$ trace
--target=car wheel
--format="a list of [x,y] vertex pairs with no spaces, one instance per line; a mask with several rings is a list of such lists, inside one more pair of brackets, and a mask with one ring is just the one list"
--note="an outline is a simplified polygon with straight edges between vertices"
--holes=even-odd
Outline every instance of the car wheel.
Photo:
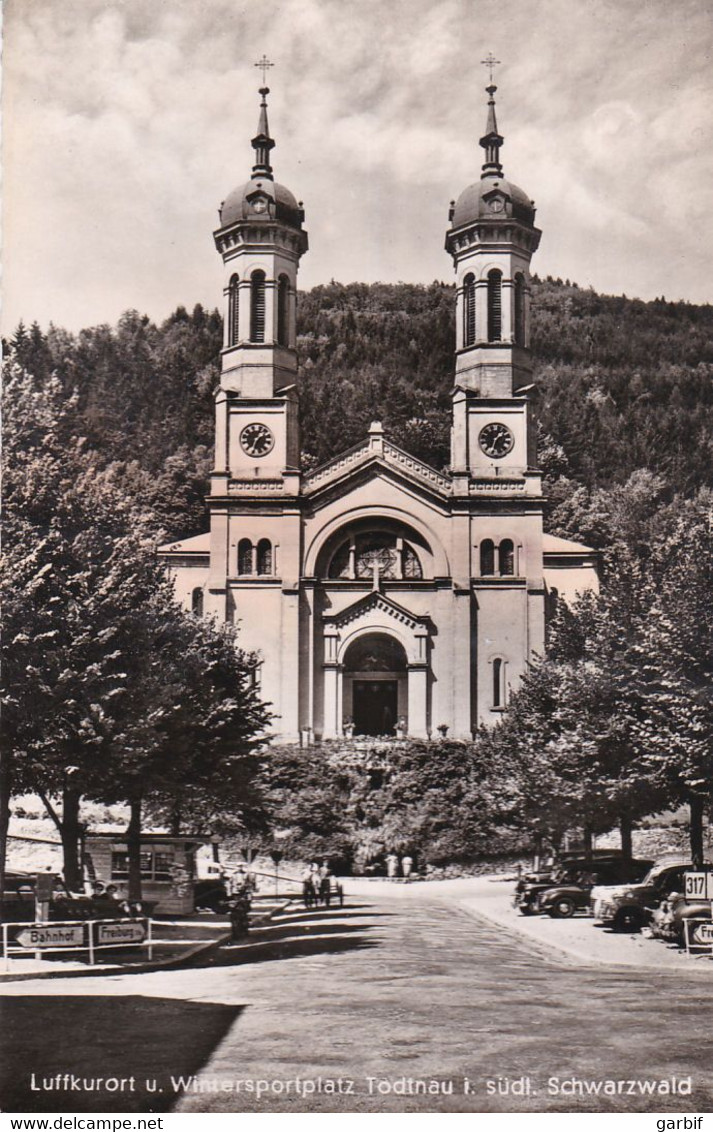
[[639,932],[643,925],[643,920],[641,914],[635,909],[622,908],[616,913],[613,923],[613,930],[617,932]]
[[563,896],[555,900],[549,911],[550,916],[554,918],[569,918],[573,916],[576,910],[576,902],[570,897]]

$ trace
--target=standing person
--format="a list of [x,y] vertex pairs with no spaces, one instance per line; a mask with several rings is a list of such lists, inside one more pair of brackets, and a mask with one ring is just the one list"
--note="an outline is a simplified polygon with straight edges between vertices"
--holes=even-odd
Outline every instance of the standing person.
[[397,879],[398,869],[399,863],[398,858],[395,853],[391,852],[386,859],[387,871],[387,875],[390,880],[393,880]]
[[332,874],[327,862],[325,862],[320,870],[320,899],[322,904],[326,907],[330,907],[331,895]]
[[403,877],[405,882],[408,883],[410,878],[413,864],[413,859],[408,854],[403,857],[401,862]]
[[316,903],[316,893],[314,883],[313,867],[309,866],[303,870],[302,877],[303,901],[305,909],[310,908]]
[[[317,882],[317,890],[320,904],[328,904],[328,899],[325,899],[325,894],[329,893],[329,883],[331,876],[331,872],[328,861],[325,858],[319,868]],[[326,878],[328,882],[326,887],[324,883]]]

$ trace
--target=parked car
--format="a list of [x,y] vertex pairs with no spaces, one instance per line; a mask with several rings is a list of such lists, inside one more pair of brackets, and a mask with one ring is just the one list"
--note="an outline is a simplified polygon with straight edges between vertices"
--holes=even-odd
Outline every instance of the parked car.
[[591,894],[592,909],[595,919],[617,931],[637,932],[651,921],[654,910],[674,892],[682,893],[684,889],[684,873],[695,870],[692,862],[684,858],[669,858],[656,862],[639,884],[624,886],[599,886],[594,888]]
[[516,890],[514,904],[524,916],[546,912],[554,917],[563,918],[571,916],[578,910],[589,909],[590,893],[594,885],[609,884],[640,880],[653,863],[649,860],[624,861],[620,853],[596,851],[589,862],[581,855],[564,859],[550,871],[519,881]]
[[545,913],[554,918],[568,918],[574,915],[576,911],[590,912],[590,897],[594,886],[610,883],[615,880],[619,882],[626,880],[630,882],[641,881],[653,864],[651,860],[633,860],[628,862],[618,859],[609,861],[593,862],[589,868],[583,868],[573,882],[568,884],[560,884],[540,892],[537,898],[536,910],[540,913]]
[[216,876],[194,881],[195,910],[208,910],[218,913],[229,912],[231,900],[226,883],[222,878]]
[[[6,870],[3,897],[3,902],[6,918],[16,919],[34,915],[34,908],[36,873],[17,870]],[[65,892],[64,886],[60,876],[52,873],[53,901]]]

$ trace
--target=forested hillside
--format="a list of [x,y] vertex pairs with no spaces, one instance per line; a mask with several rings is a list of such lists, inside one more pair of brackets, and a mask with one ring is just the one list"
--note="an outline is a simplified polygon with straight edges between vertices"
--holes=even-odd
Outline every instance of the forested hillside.
[[[555,528],[562,530],[573,492],[616,492],[638,469],[648,469],[660,499],[691,494],[709,481],[713,454],[713,307],[657,300],[646,303],[621,296],[602,296],[569,283],[534,278],[532,292],[532,339],[535,369],[532,401],[541,437],[540,461],[546,473]],[[217,379],[223,325],[219,313],[196,306],[191,313],[180,307],[160,326],[134,311],[124,314],[116,327],[99,326],[71,335],[59,328],[19,327],[12,339],[20,362],[42,383],[55,372],[72,404],[77,430],[155,514],[157,524],[172,537],[191,533],[205,525],[202,498],[210,466],[213,431],[212,393]],[[372,419],[380,419],[395,442],[439,468],[448,462],[449,411],[454,362],[453,287],[436,281],[429,286],[331,283],[299,296],[298,334],[304,461],[309,468],[361,439]]]

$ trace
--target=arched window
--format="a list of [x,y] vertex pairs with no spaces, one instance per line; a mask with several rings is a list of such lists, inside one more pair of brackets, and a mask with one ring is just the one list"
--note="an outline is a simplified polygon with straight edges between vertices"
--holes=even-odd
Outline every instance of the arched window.
[[480,543],[480,572],[481,576],[492,576],[495,572],[495,550],[493,540],[487,539]]
[[239,339],[239,283],[238,278],[235,274],[231,279],[229,287],[228,304],[228,345],[233,346],[237,344]]
[[509,576],[514,574],[514,545],[512,540],[508,539],[503,539],[499,546],[499,572],[501,576]]
[[290,292],[289,281],[286,275],[280,275],[278,283],[278,308],[277,313],[278,317],[277,338],[279,344],[285,346],[289,346],[289,310]]
[[515,276],[514,285],[514,321],[515,343],[520,346],[526,346],[525,291],[525,282],[523,274],[519,273]]
[[202,616],[204,611],[204,597],[203,590],[200,586],[193,589],[191,597],[191,608],[193,613],[197,616]]
[[247,575],[253,573],[253,549],[252,542],[248,539],[243,539],[239,541],[238,552],[238,575]]
[[404,538],[389,533],[376,531],[352,536],[338,547],[329,563],[328,574],[329,578],[351,578],[371,580],[377,572],[379,579],[392,580],[404,579],[415,580],[423,579],[423,568],[418,554]]
[[504,661],[500,658],[495,658],[492,663],[492,704],[493,708],[503,708],[505,704],[504,671]]
[[257,343],[265,342],[265,273],[259,269],[252,273],[251,280],[251,297],[250,340]]
[[257,571],[258,575],[271,575],[273,571],[273,554],[271,542],[267,539],[263,539],[258,542],[257,549]]
[[476,338],[476,295],[474,274],[470,273],[465,277],[463,287],[463,346],[468,347],[474,345]]
[[500,341],[502,336],[502,276],[500,271],[494,269],[489,272],[487,282],[488,314],[488,341]]

